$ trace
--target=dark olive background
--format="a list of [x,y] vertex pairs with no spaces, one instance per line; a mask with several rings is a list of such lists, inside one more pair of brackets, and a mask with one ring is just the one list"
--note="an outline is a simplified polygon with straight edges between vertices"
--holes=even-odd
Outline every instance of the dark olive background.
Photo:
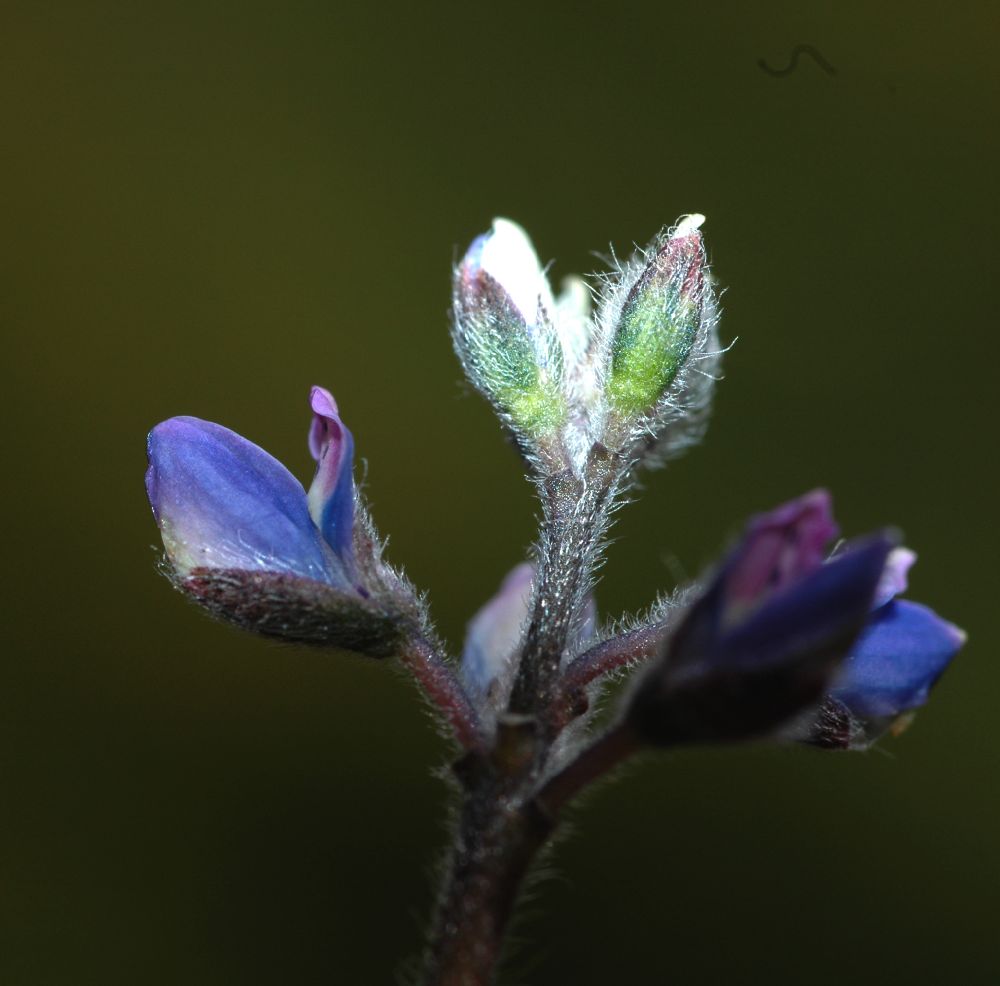
[[[605,615],[638,608],[709,561],[748,513],[820,484],[832,488],[847,533],[897,523],[921,555],[911,592],[969,630],[971,642],[909,734],[864,757],[798,750],[695,751],[646,759],[582,807],[520,921],[509,983],[992,983],[998,980],[998,775],[996,630],[996,262],[998,144],[996,14],[988,4],[764,4],[386,5],[200,3],[15,3],[0,13],[0,315],[4,329],[5,652],[0,683],[0,981],[8,985],[392,983],[419,946],[431,871],[444,842],[445,786],[431,774],[447,755],[406,682],[380,665],[255,640],[209,622],[172,591],[155,570],[157,536],[142,489],[144,434],[158,419],[185,412],[220,421],[257,441],[309,481],[307,389],[314,382],[333,388],[367,466],[367,491],[393,557],[429,593],[441,628],[457,649],[466,620],[533,538],[533,497],[485,404],[464,392],[447,334],[449,268],[457,252],[498,213],[524,223],[557,276],[601,266],[590,251],[625,250],[686,211],[703,211],[732,348],[707,444],[663,472],[646,475],[641,500],[622,514],[598,598]],[[756,60],[782,67],[797,43],[814,43],[838,74],[805,56],[787,77],[771,77]]]

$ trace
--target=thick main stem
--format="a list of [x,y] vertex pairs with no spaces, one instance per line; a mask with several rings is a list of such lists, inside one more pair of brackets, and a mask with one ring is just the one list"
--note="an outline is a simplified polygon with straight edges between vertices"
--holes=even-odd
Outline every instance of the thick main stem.
[[520,887],[533,859],[553,830],[553,822],[530,802],[521,806],[509,802],[495,779],[470,792],[463,806],[458,826],[456,845],[428,954],[424,986],[486,986],[493,982],[506,930]]
[[533,861],[556,828],[561,811],[584,787],[608,773],[637,749],[637,739],[626,724],[619,724],[591,745],[544,786],[524,799],[515,790],[527,778],[500,774],[493,769],[497,761],[487,761],[474,754],[460,765],[460,773],[467,775],[467,793],[458,822],[456,843],[427,958],[424,986],[489,986],[493,983],[508,923],[525,877]]
[[[582,477],[567,470],[549,478],[542,492],[544,514],[533,608],[507,712],[498,723],[495,744],[490,754],[472,753],[458,766],[465,793],[458,821],[455,846],[427,956],[424,986],[489,986],[493,981],[508,923],[521,886],[533,860],[553,832],[562,802],[595,776],[586,765],[575,770],[544,805],[537,797],[558,728],[553,717],[559,677],[606,529],[609,504],[623,472],[605,449],[595,446]],[[606,766],[603,759],[595,765],[598,770]]]

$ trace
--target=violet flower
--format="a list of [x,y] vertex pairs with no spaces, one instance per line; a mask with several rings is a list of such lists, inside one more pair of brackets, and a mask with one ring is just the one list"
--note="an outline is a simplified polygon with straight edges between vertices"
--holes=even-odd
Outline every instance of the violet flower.
[[308,444],[318,466],[308,494],[287,469],[262,449],[225,427],[193,417],[174,417],[155,426],[148,438],[147,494],[163,539],[172,579],[177,587],[216,616],[256,632],[285,639],[347,648],[374,656],[387,656],[416,615],[405,585],[383,564],[370,533],[355,526],[356,498],[352,474],[353,440],[329,391],[314,386],[310,398],[313,415]]
[[729,742],[766,735],[819,701],[865,623],[893,543],[884,534],[855,542],[826,562],[826,546],[836,534],[828,493],[816,491],[751,520],[743,537],[687,611],[660,656],[636,690],[628,711],[628,720],[643,740],[658,745],[697,742]]
[[830,558],[826,547],[837,535],[828,493],[819,489],[756,518],[667,641],[665,651],[636,692],[628,716],[643,739],[658,744],[729,741],[774,733],[794,716],[819,705],[787,729],[787,736],[829,748],[862,748],[900,717],[925,702],[930,690],[964,640],[962,632],[921,605],[893,598],[906,588],[906,572],[916,557],[883,534],[849,543]]

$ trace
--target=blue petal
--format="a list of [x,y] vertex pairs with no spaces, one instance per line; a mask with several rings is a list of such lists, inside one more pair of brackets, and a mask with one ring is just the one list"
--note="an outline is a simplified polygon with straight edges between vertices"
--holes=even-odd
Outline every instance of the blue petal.
[[149,435],[146,488],[169,558],[181,576],[199,568],[287,573],[340,586],[346,583],[337,560],[325,545],[310,517],[304,488],[281,463],[252,443],[220,425],[190,417],[175,417],[157,425]]
[[931,689],[964,642],[965,636],[961,630],[940,618],[929,608],[913,602],[897,600],[877,611],[856,644],[843,668],[843,677],[831,694],[858,716],[881,717],[895,716],[925,704]]

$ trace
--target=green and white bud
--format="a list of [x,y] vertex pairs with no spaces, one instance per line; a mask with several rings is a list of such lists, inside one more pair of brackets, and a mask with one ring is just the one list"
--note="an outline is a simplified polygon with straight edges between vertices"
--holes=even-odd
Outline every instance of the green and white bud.
[[654,247],[653,255],[625,299],[611,343],[611,357],[607,383],[607,393],[612,410],[625,418],[643,417],[654,413],[691,355],[702,326],[706,288],[706,260],[699,228],[704,219],[700,214],[687,217]]
[[556,302],[529,238],[516,223],[497,218],[491,232],[476,239],[455,272],[453,336],[456,350],[472,383],[491,401],[517,435],[536,443],[555,434],[566,419],[569,410],[564,386],[565,366],[563,346],[554,321]]
[[[586,475],[592,455],[611,456],[625,468],[667,457],[699,438],[706,420],[717,358],[716,311],[700,230],[705,217],[695,213],[660,235],[650,248],[599,280],[596,293],[580,278],[566,278],[562,294],[557,299],[526,233],[510,220],[496,219],[492,231],[475,240],[454,273],[454,345],[469,379],[495,407],[540,476],[565,468],[580,479]],[[597,313],[591,313],[591,297],[598,296]]]

